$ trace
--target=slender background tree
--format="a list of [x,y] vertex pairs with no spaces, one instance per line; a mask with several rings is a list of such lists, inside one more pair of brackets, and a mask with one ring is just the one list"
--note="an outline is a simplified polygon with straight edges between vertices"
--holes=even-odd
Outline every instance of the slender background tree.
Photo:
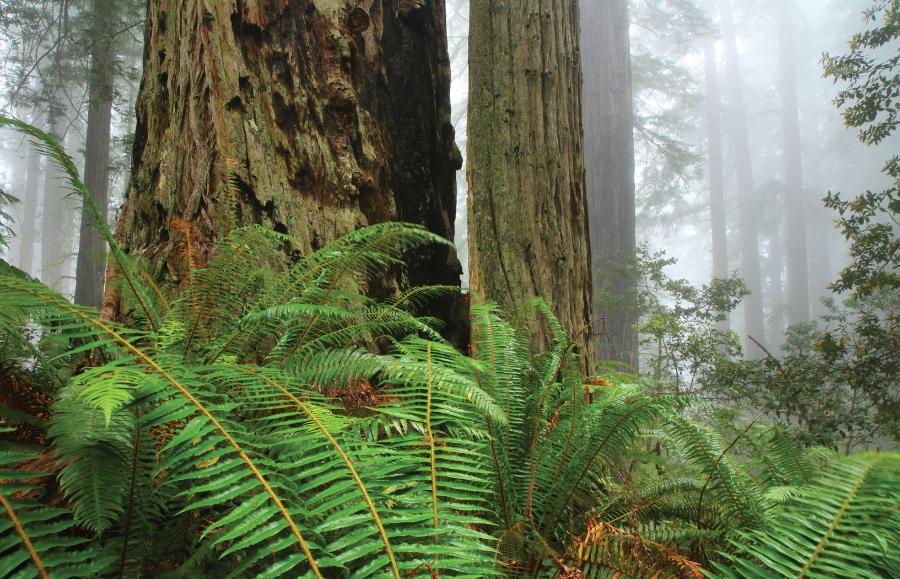
[[750,292],[744,302],[745,353],[752,356],[759,356],[763,354],[752,342],[751,337],[764,345],[766,339],[759,251],[758,220],[759,205],[755,199],[754,176],[743,91],[744,91],[731,0],[720,0],[721,26],[725,50],[725,57],[729,136],[734,157],[735,173],[737,177],[737,194],[739,202],[739,228],[741,259],[740,273]]
[[791,324],[807,321],[810,315],[808,269],[807,232],[805,193],[803,184],[802,143],[801,139],[794,44],[793,20],[795,16],[795,5],[789,1],[774,2],[776,9],[779,51],[779,90],[781,98],[783,124],[784,190],[786,228],[789,320]]
[[596,290],[602,288],[610,299],[594,308],[594,317],[601,321],[597,324],[597,357],[603,360],[618,360],[633,368],[638,368],[636,323],[635,278],[621,273],[623,268],[616,264],[628,264],[634,259],[636,246],[635,195],[634,124],[628,0],[611,0],[602,2],[584,2],[581,8],[581,29],[583,41],[582,62],[584,73],[583,101],[584,107],[586,184],[591,245],[591,272]]

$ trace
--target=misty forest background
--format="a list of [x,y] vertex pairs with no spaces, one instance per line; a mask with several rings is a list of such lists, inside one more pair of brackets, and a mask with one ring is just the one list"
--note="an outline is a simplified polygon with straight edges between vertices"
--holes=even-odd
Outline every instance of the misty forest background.
[[[278,1],[0,0],[0,249],[6,280],[0,284],[0,405],[7,518],[0,532],[0,575],[235,576],[501,575],[520,576],[890,576],[900,568],[896,553],[898,478],[898,235],[900,2],[896,0],[521,0]],[[49,544],[37,509],[47,507],[72,545]],[[266,520],[240,522],[241,501],[266,506]],[[305,468],[341,474],[320,482],[287,482]],[[836,507],[801,532],[795,527],[821,504]],[[303,411],[295,416],[269,399],[276,390]],[[192,538],[181,545],[159,537],[165,528]],[[160,393],[166,384],[185,397],[180,407]]]

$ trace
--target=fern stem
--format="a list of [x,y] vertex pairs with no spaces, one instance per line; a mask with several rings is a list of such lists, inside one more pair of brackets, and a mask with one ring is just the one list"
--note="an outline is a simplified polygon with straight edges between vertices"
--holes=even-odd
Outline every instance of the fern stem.
[[28,535],[24,529],[11,504],[3,494],[0,494],[0,502],[5,510],[13,525],[16,532],[21,539],[30,556],[39,576],[43,579],[49,579],[49,576],[39,555],[33,545]]
[[[737,442],[746,435],[759,418],[759,414],[722,452],[717,459],[713,466],[714,469],[717,469],[719,464],[726,455]],[[699,528],[702,515],[702,505],[705,493],[712,479],[713,473],[709,473],[699,495],[697,509],[697,524]]]
[[141,269],[138,273],[140,274],[141,280],[146,285],[152,290],[156,297],[158,304],[161,308],[163,314],[167,313],[169,309],[167,299],[159,286],[145,270]]
[[327,428],[302,400],[298,398],[286,388],[274,380],[264,374],[248,368],[241,368],[246,372],[258,376],[269,385],[274,388],[287,398],[306,414],[332,446],[343,461],[361,494],[373,519],[383,543],[395,578],[400,579],[401,575],[396,558],[385,528],[375,505],[369,494],[365,485],[349,456]]
[[[318,310],[312,317],[301,335],[289,353],[285,358],[285,360],[297,352],[297,351],[303,343],[305,341],[306,337],[319,317],[320,313]],[[325,294],[327,297],[327,293],[331,291],[330,290]]]
[[875,465],[877,461],[871,461],[866,466],[844,500],[839,510],[834,516],[828,529],[821,539],[801,570],[797,575],[795,579],[802,579],[807,573],[823,551],[826,545],[842,520],[850,503],[857,494],[862,485]]
[[[436,447],[431,425],[432,405],[432,392],[433,380],[431,358],[432,343],[428,341],[427,350],[427,379],[426,402],[426,420],[425,424],[427,440],[429,445],[431,489],[433,505],[433,523],[436,530],[439,526],[438,495],[436,463]],[[437,541],[437,535],[435,535],[435,541]]]
[[140,411],[138,411],[136,418],[134,439],[133,443],[132,464],[130,476],[130,484],[127,508],[125,521],[123,527],[123,543],[121,552],[118,577],[123,579],[126,564],[133,514],[140,446],[142,442],[141,437],[141,432]]
[[155,314],[137,287],[136,282],[128,272],[123,257],[125,256],[120,256],[121,250],[117,251],[111,251],[120,269],[123,273],[131,292],[137,300],[145,314],[149,324],[154,332],[159,329],[159,323]]
[[[59,308],[82,319],[90,325],[97,327],[159,374],[213,425],[235,451],[271,499],[287,523],[307,559],[314,574],[320,579],[324,579],[319,567],[295,521],[268,481],[237,441],[213,415],[205,405],[147,354],[126,339],[103,321],[89,315],[81,309],[60,298],[55,305]],[[19,290],[46,301],[46,296],[24,287]]]

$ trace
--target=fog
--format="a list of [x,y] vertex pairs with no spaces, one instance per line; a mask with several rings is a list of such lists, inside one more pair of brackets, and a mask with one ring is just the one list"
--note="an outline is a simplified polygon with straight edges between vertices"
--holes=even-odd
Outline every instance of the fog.
[[149,577],[805,577],[900,577],[900,524],[900,0],[0,0],[0,444],[0,566],[4,576]]
[[[710,157],[722,159],[724,201],[725,271],[746,278],[742,252],[742,228],[756,238],[759,268],[758,292],[766,328],[755,331],[775,350],[787,325],[824,314],[822,299],[833,295],[828,288],[847,261],[846,242],[834,226],[835,212],[825,208],[822,200],[830,190],[846,196],[886,187],[891,180],[881,171],[886,159],[899,148],[896,134],[876,147],[862,145],[856,131],[847,128],[834,100],[840,86],[823,76],[823,53],[845,54],[850,36],[865,29],[863,11],[872,5],[868,0],[745,0],[725,2],[718,0],[630,0],[629,9],[634,113],[636,232],[638,242],[677,259],[667,273],[699,285],[709,282],[714,273]],[[465,155],[467,76],[467,0],[448,0],[448,19],[453,77],[452,99],[458,146]],[[805,254],[806,304],[791,317],[789,302],[790,259],[797,252]],[[466,184],[464,167],[460,173],[457,215],[457,245],[465,263]],[[582,63],[587,75],[593,59],[602,57],[588,48],[594,35],[584,24],[587,5],[582,4]],[[709,110],[720,117],[719,151],[710,151]],[[745,327],[746,299],[731,318],[739,334]],[[785,118],[796,117],[799,142],[785,134]],[[721,6],[731,6],[733,30],[722,26]],[[742,209],[740,163],[747,167],[744,187],[750,189]],[[710,96],[707,71],[711,69],[719,94]],[[741,160],[741,139],[745,138],[750,157]],[[737,59],[728,62],[728,47],[734,45]],[[588,173],[598,159],[585,158]],[[787,171],[800,172],[791,184]],[[797,209],[788,216],[789,197]],[[586,140],[595,134],[585,125]],[[605,97],[585,94],[585,108],[588,99]],[[746,137],[741,137],[740,125],[746,126]]]
[[[788,324],[822,315],[821,299],[832,294],[828,288],[847,261],[846,243],[834,226],[835,213],[822,205],[829,190],[851,195],[888,184],[881,165],[899,143],[895,135],[875,147],[862,146],[855,131],[847,129],[833,101],[839,87],[823,75],[822,54],[845,52],[848,39],[866,26],[861,17],[870,0],[678,0],[632,0],[629,7],[634,114],[636,241],[676,259],[668,274],[699,285],[724,272],[740,275],[754,293],[730,317],[733,328],[748,330],[746,308],[758,308],[764,327],[753,330],[775,348]],[[79,14],[76,4],[63,15],[58,3],[2,2],[0,49],[0,110],[56,134],[83,169],[86,145],[91,82],[90,19]],[[21,137],[5,132],[0,137],[0,185],[19,202],[5,199],[3,222],[8,229],[4,258],[70,295],[74,292],[81,206],[68,197],[53,164],[33,154]],[[134,127],[134,107],[142,62],[142,4],[133,2],[118,17],[112,47],[108,222],[114,226],[128,176]],[[466,153],[468,0],[447,0],[448,41],[452,75],[452,117],[461,154]],[[458,173],[456,243],[465,270],[467,260],[465,165]],[[583,67],[587,70],[598,56],[589,49],[594,33],[588,27],[582,31]],[[723,223],[712,224],[714,189],[721,189]],[[605,144],[591,141],[597,134],[585,125],[586,151],[602,150]],[[721,8],[731,6],[733,28],[723,21]],[[603,95],[584,94],[586,110]],[[585,158],[589,174],[599,160]],[[714,251],[720,251],[718,271],[714,271]],[[597,7],[582,5],[582,13]]]

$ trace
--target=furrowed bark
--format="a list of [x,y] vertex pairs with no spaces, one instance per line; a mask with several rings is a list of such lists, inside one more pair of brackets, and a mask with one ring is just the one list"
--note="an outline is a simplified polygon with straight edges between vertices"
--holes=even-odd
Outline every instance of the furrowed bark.
[[[185,276],[186,264],[168,224],[176,217],[190,223],[201,263],[214,241],[236,226],[259,223],[294,237],[290,251],[307,253],[358,227],[390,220],[410,220],[452,240],[455,208],[455,172],[460,163],[449,112],[449,74],[443,1],[333,0],[162,0],[149,3],[145,48],[145,70],[138,101],[132,178],[118,233],[127,251],[145,256],[156,267],[159,280],[176,282]],[[430,248],[412,257],[407,279],[396,280],[402,285],[421,283],[459,284],[460,269],[454,251]],[[431,312],[448,317],[455,304],[436,304]]]
[[[579,48],[578,5],[574,0],[538,0],[531,2],[503,0],[475,0],[471,1],[469,63],[470,83],[468,151],[470,282],[474,300],[493,300],[511,312],[533,296],[544,297],[571,335],[577,335],[584,361],[593,359],[593,341],[589,328],[591,313],[591,280],[581,112],[581,73]],[[547,334],[537,337],[538,345],[546,345]]]
[[[93,7],[96,32],[91,51],[91,71],[85,159],[84,182],[103,215],[107,215],[109,199],[109,160],[113,89],[112,74],[113,55],[111,13],[115,4],[108,6],[101,2],[94,2]],[[76,269],[75,303],[94,307],[98,307],[102,304],[106,265],[106,244],[90,210],[83,205]]]

